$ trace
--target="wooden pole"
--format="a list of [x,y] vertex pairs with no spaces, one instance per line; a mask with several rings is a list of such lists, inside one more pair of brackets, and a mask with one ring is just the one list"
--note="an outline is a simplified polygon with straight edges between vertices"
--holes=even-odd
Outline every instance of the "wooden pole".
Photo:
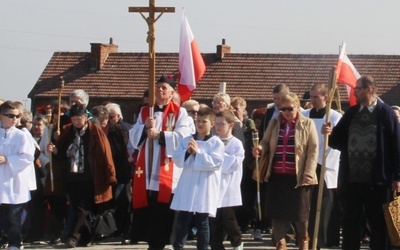
[[[320,175],[319,182],[319,188],[317,204],[316,213],[315,223],[314,228],[313,243],[312,250],[316,250],[317,248],[319,229],[321,209],[322,202],[322,198],[324,186],[324,178],[326,170],[326,164],[327,152],[329,137],[326,133],[324,137],[323,158]],[[328,124],[330,121],[330,114],[332,102],[333,98],[334,98],[337,86],[336,81],[337,77],[336,76],[336,69],[337,68],[333,67],[330,72],[328,86],[328,98],[326,106],[326,119],[325,123]]]
[[[52,133],[51,118],[52,120],[52,111],[51,107],[48,107],[46,110],[46,116],[48,123],[48,135],[49,141],[47,142],[51,143]],[[54,190],[54,179],[53,172],[52,157],[52,153],[50,153],[49,156],[49,168],[50,180],[51,192],[55,191]]]
[[[155,0],[149,0],[149,7],[129,7],[129,12],[139,12],[148,25],[148,30],[147,42],[149,45],[149,77],[148,81],[149,89],[149,107],[150,109],[149,116],[152,117],[154,116],[155,94],[155,63],[156,59],[155,50],[155,24],[157,20],[161,17],[164,12],[175,12],[175,7],[155,7]],[[154,144],[152,139],[149,139],[148,142],[149,151],[148,160],[149,172],[153,164],[153,152]],[[143,12],[148,12],[150,16],[146,17],[144,16]],[[156,19],[155,17],[155,12],[161,12]]]
[[[261,220],[261,209],[260,190],[260,177],[258,156],[256,156],[255,159],[255,163],[257,183],[257,201],[258,215],[260,222]],[[253,131],[252,134],[253,147],[256,148],[258,147],[259,141],[259,136],[257,131]]]
[[58,94],[58,111],[57,118],[58,116],[57,123],[57,132],[60,132],[60,124],[61,108],[61,99],[62,93],[64,86],[64,80],[62,75],[60,78],[60,86]]

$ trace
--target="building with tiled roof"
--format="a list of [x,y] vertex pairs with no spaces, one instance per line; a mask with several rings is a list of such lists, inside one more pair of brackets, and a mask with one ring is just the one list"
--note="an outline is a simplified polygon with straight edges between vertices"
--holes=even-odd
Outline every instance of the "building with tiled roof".
[[[60,83],[60,75],[65,79],[65,85],[62,95],[63,100],[68,100],[68,94],[75,89],[83,89],[89,93],[90,97],[89,108],[107,101],[119,103],[127,121],[132,119],[142,99],[143,93],[148,87],[148,53],[118,52],[118,46],[112,43],[112,39],[109,44],[91,43],[91,52],[55,52],[35,85],[28,96],[32,101],[32,108],[50,103],[55,104],[57,100]],[[230,46],[225,45],[223,40],[223,45],[218,45],[215,53],[206,53],[202,54],[207,67],[206,72],[193,93],[192,98],[201,102],[210,104],[212,98],[219,90],[220,82],[226,82],[226,91],[231,97],[240,96],[248,102],[248,111],[272,102],[272,89],[278,83],[284,83],[288,85],[291,91],[296,93],[301,97],[314,82],[327,82],[330,69],[335,65],[338,59],[338,54],[269,54],[231,53]],[[372,75],[378,83],[378,94],[382,100],[389,104],[400,104],[400,55],[347,55],[361,75]],[[178,75],[178,53],[156,53],[156,80],[161,74]],[[342,106],[348,106],[345,89],[343,84],[340,88]]]

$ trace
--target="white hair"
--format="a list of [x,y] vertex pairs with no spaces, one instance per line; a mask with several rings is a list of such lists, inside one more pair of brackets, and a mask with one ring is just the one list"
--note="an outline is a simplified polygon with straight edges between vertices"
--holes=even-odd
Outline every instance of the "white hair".
[[72,91],[69,96],[71,100],[71,97],[78,97],[82,102],[85,106],[87,106],[89,102],[89,96],[87,92],[86,92],[82,89],[79,89]]
[[113,111],[117,114],[120,115],[121,119],[123,119],[122,110],[121,112],[120,105],[115,103],[114,103],[110,103],[105,106],[109,112]]

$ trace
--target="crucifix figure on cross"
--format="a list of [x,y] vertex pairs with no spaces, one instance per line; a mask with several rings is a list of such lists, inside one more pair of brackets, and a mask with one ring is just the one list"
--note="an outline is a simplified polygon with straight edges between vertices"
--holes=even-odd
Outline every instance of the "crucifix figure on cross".
[[[149,31],[147,32],[147,36],[148,35],[146,40],[149,45],[149,58],[153,58],[155,55],[155,24],[160,17],[166,12],[175,12],[175,8],[173,7],[155,7],[155,0],[149,0],[149,7],[129,7],[129,12],[139,12],[142,17],[146,22],[148,26]],[[160,12],[160,13],[157,18],[155,18],[155,14],[156,12]],[[148,12],[149,16],[147,17],[142,13],[144,12]]]

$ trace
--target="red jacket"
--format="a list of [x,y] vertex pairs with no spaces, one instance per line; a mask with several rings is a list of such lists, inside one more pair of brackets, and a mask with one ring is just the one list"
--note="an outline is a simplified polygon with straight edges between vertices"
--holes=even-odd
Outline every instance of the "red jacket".
[[[88,121],[89,141],[88,158],[88,162],[94,186],[95,194],[94,198],[96,204],[108,201],[112,199],[112,187],[110,186],[117,183],[114,163],[112,157],[112,152],[107,137],[101,129],[92,122]],[[73,124],[69,124],[64,127],[64,129],[56,143],[56,147],[60,149],[63,147],[64,143],[66,143],[73,132]],[[64,162],[68,164],[70,162]]]

